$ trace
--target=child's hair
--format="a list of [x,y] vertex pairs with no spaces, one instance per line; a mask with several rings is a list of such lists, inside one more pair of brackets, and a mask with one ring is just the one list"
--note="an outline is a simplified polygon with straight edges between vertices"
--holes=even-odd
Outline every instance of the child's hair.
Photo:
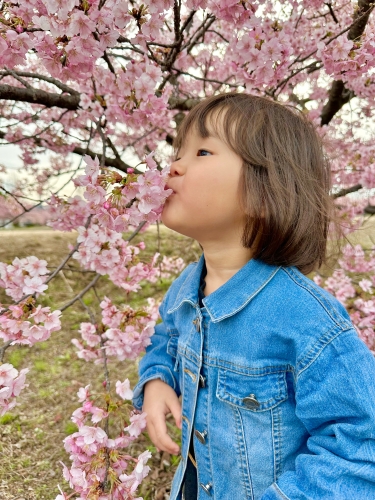
[[212,96],[198,103],[182,121],[173,144],[175,154],[179,152],[192,126],[202,138],[208,137],[211,130],[233,150],[243,161],[240,185],[239,201],[246,215],[246,220],[242,238],[243,246],[252,249],[253,258],[259,259],[268,264],[288,266],[295,266],[306,275],[326,261],[327,234],[334,206],[330,195],[331,181],[329,160],[324,152],[322,142],[313,125],[298,109],[278,103],[270,99],[243,93],[230,92]]

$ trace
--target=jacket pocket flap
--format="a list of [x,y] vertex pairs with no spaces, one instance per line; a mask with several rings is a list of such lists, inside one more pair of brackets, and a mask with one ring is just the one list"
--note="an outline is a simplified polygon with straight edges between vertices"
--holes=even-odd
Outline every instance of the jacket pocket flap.
[[251,375],[225,370],[220,370],[219,373],[217,391],[217,397],[221,400],[250,411],[264,411],[272,408],[281,402],[286,400],[288,396],[285,373],[285,371],[281,371],[259,375]]

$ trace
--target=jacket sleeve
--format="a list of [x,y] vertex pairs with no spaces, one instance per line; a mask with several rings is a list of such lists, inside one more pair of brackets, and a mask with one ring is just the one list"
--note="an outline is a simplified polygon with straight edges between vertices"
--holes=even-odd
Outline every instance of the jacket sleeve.
[[[136,409],[141,410],[143,405],[143,394],[144,385],[149,381],[155,379],[160,379],[169,385],[174,389],[178,397],[181,393],[174,369],[176,359],[167,353],[167,347],[170,336],[164,322],[155,325],[155,332],[151,338],[151,344],[146,348],[146,352],[139,364],[139,380],[134,389],[133,400],[133,404]],[[165,313],[166,315],[168,291],[159,309],[163,321]]]
[[262,495],[261,500],[324,500],[375,499],[375,363],[374,356],[357,334],[353,328],[337,335],[327,344],[322,347],[316,357],[302,368],[298,374],[296,385],[296,415],[302,421],[310,435],[307,441],[308,453],[300,453],[295,460],[295,470],[285,471]]

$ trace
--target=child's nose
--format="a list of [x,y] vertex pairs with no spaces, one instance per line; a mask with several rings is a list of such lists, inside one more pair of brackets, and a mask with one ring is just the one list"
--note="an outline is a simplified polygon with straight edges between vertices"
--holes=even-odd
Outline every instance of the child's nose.
[[170,167],[170,176],[176,176],[183,175],[184,171],[184,168],[181,159],[177,161],[175,161],[173,162]]

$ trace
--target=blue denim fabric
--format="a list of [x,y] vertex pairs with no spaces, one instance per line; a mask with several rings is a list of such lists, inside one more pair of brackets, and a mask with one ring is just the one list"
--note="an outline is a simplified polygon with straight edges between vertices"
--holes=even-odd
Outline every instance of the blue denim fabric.
[[[344,307],[333,297],[292,267],[278,267],[251,260],[222,286],[203,300],[204,308],[199,308],[198,289],[204,256],[198,262],[188,266],[167,292],[160,309],[163,322],[158,325],[139,367],[140,379],[134,391],[134,406],[141,410],[143,402],[143,386],[149,380],[159,378],[171,386],[182,399],[182,437],[181,460],[172,484],[171,500],[180,500],[191,434],[193,438],[198,471],[198,500],[318,500],[375,500],[375,361],[373,355],[357,334]],[[206,431],[205,443],[200,442],[194,433]],[[200,375],[206,378],[203,388],[199,383]]]

